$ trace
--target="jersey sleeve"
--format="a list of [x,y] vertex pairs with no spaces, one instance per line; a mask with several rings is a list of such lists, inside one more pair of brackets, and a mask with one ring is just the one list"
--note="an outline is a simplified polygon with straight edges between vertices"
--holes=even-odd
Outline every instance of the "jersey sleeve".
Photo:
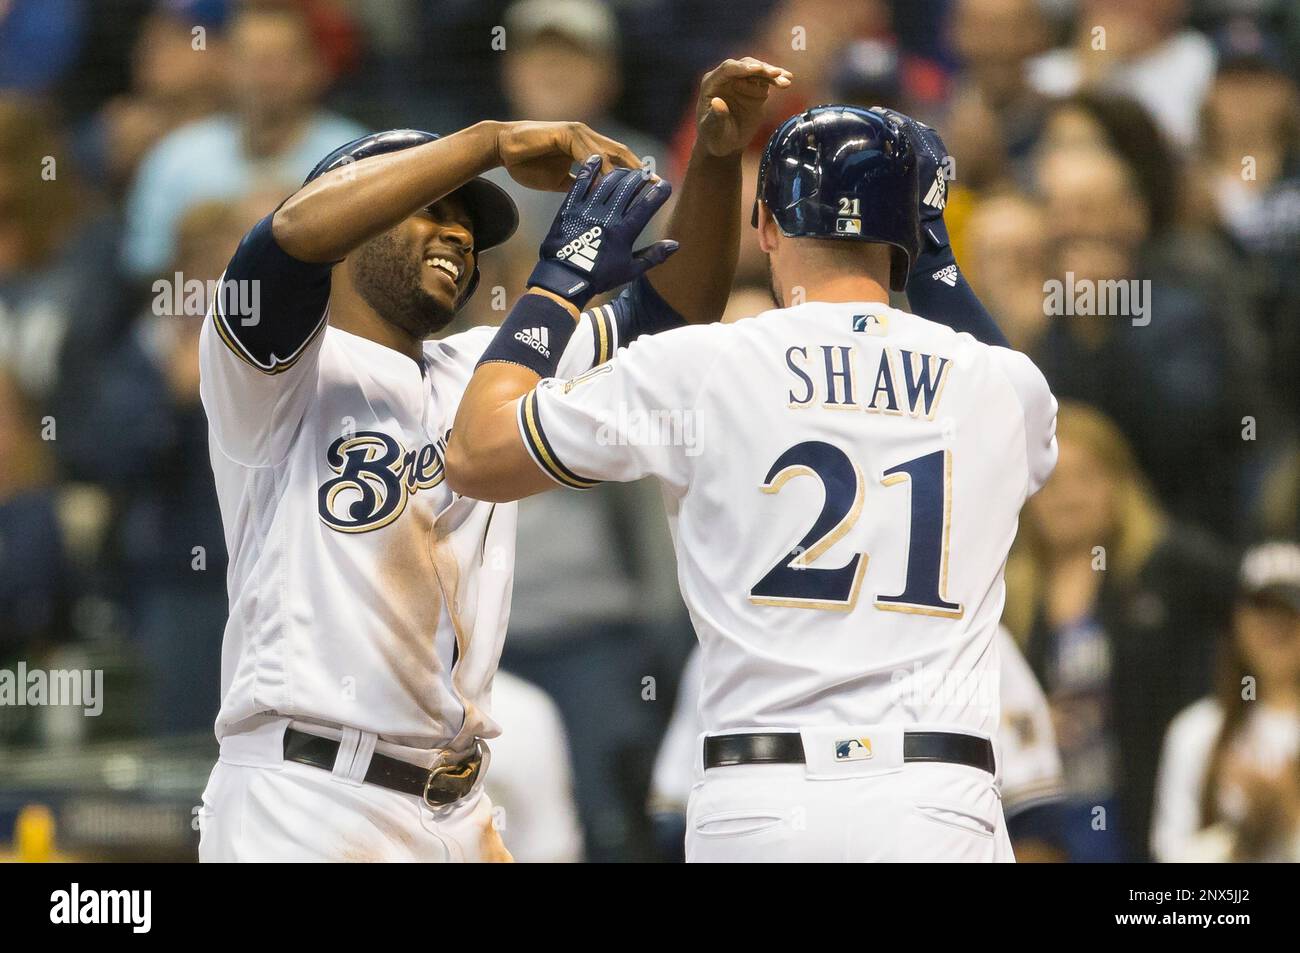
[[993,347],[991,352],[1015,390],[1023,411],[1028,469],[1028,484],[1026,496],[1031,496],[1041,488],[1055,467],[1058,453],[1056,434],[1057,403],[1042,373],[1025,354],[1005,348]]
[[[563,379],[572,378],[604,363],[638,337],[682,326],[685,322],[676,311],[659,297],[648,282],[637,281],[610,302],[587,309],[580,315],[573,334],[560,359],[556,377]],[[480,326],[443,338],[440,342],[456,353],[458,362],[465,361],[472,368],[481,358],[496,333],[497,327]]]
[[685,489],[706,434],[707,416],[699,402],[715,348],[718,325],[688,327],[640,339],[608,362],[566,381],[554,377],[542,381],[518,402],[518,421],[522,438],[535,463],[557,483],[575,489],[588,489],[603,481],[631,482],[652,475],[679,492]]
[[614,356],[618,350],[640,337],[683,326],[685,320],[660,297],[647,280],[641,278],[634,282],[610,302],[587,310],[581,315],[577,329],[562,357],[557,374],[560,378],[569,378],[604,363]]
[[200,339],[201,396],[212,434],[220,450],[233,460],[248,465],[269,465],[281,459],[314,391],[319,354],[327,318],[331,265],[302,262],[285,253],[274,239],[269,215],[246,233],[221,278]]

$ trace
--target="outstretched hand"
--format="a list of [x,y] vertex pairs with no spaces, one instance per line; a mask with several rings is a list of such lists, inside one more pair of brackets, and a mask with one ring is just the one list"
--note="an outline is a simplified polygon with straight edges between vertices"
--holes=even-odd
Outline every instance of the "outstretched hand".
[[567,191],[575,180],[569,169],[591,156],[599,156],[602,171],[609,172],[616,168],[636,169],[641,167],[640,159],[625,145],[596,132],[581,122],[544,122],[523,121],[503,123],[498,133],[496,143],[498,160],[515,181],[529,188],[550,191]]
[[711,155],[726,156],[743,150],[752,139],[762,119],[764,105],[772,88],[785,89],[791,85],[793,74],[783,68],[771,65],[751,57],[726,60],[703,77],[697,106],[697,120],[700,139]]
[[677,241],[663,240],[636,251],[632,248],[642,230],[671,194],[670,184],[641,170],[617,169],[602,175],[602,156],[593,154],[585,161],[540,248],[540,260],[529,280],[530,287],[542,288],[565,299],[581,309],[592,296],[630,282],[677,251]]

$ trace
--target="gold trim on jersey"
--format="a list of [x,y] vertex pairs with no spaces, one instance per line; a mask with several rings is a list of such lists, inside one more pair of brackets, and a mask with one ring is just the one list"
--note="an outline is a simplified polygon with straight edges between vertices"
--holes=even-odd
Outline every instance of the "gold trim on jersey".
[[857,553],[860,558],[848,598],[845,602],[810,599],[782,599],[752,595],[748,597],[750,602],[757,605],[846,612],[853,610],[856,606],[869,558],[867,553]]
[[601,481],[584,479],[565,467],[553,454],[540,423],[536,405],[536,390],[530,392],[519,401],[519,417],[522,424],[521,430],[526,448],[536,464],[551,478],[562,485],[573,489],[584,490],[598,485]]

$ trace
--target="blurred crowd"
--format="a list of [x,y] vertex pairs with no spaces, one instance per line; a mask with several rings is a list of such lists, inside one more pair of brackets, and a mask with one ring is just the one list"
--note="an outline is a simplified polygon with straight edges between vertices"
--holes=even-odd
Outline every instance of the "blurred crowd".
[[[58,657],[105,668],[115,717],[86,724],[87,739],[204,734],[216,713],[225,595],[225,550],[198,396],[197,335],[208,291],[244,230],[292,191],[321,156],[362,132],[399,125],[448,132],[484,118],[578,119],[627,144],[672,179],[689,152],[697,80],[723,57],[750,54],[793,70],[797,82],[771,99],[771,123],[821,101],[891,105],[939,127],[955,159],[946,215],[959,263],[1014,345],[1034,357],[1061,401],[1059,469],[1027,509],[1009,564],[1005,623],[1036,675],[1054,724],[1063,777],[1052,815],[1033,832],[1057,860],[1300,859],[1300,551],[1259,542],[1296,540],[1300,516],[1300,6],[1289,0],[133,0],[0,0],[0,668]],[[671,855],[645,812],[650,772],[693,636],[680,602],[657,494],[637,485],[525,500],[512,619],[497,704],[506,733],[494,763],[526,859],[645,859]],[[525,280],[559,197],[522,191],[503,176],[522,209],[520,234],[482,261],[484,287],[460,320],[497,323]],[[1050,313],[1050,284],[1134,289],[1123,314]],[[764,260],[746,227],[730,314],[745,317],[770,307]],[[0,747],[51,744],[38,710],[0,710]],[[746,161],[747,199],[765,132]]]

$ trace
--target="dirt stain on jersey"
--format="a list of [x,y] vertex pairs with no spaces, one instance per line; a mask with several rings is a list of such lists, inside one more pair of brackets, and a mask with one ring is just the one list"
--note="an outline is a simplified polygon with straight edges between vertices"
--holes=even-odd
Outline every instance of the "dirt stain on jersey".
[[442,595],[435,568],[429,554],[434,522],[432,507],[413,500],[402,518],[385,528],[387,546],[383,554],[378,578],[382,587],[375,604],[389,637],[378,640],[378,647],[398,683],[433,720],[440,716],[436,704],[443,665],[436,652],[436,634],[442,607]]

